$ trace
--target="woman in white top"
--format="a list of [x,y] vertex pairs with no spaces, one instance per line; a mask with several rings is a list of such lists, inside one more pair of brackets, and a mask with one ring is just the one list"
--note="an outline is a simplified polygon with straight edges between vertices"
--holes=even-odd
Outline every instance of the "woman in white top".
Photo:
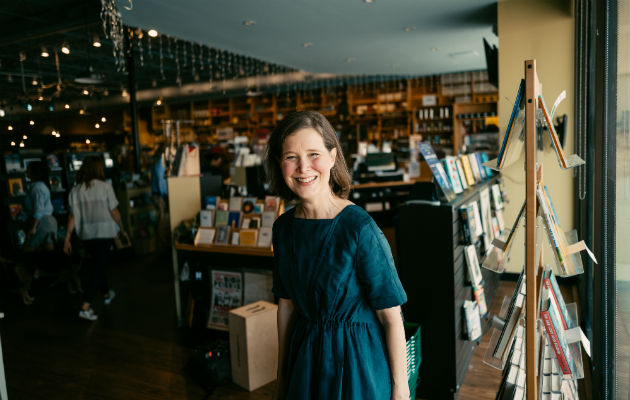
[[78,317],[92,321],[98,318],[91,307],[96,291],[100,290],[105,299],[105,304],[110,304],[115,294],[109,287],[105,269],[113,239],[118,235],[125,235],[120,214],[117,208],[118,203],[111,185],[105,182],[103,159],[97,156],[89,156],[84,159],[81,167],[77,174],[77,184],[72,190],[69,196],[70,215],[69,215],[64,245],[64,251],[70,255],[72,251],[71,238],[72,232],[76,229],[77,235],[84,243],[93,260],[85,266],[91,269],[89,280],[85,286],[84,300]]

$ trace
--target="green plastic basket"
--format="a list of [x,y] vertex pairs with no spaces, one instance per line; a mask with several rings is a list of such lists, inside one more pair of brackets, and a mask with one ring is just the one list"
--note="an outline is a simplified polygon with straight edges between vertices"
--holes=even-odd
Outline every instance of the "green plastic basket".
[[421,332],[419,324],[404,322],[406,341],[407,368],[408,376],[408,381],[410,392],[410,399],[415,399],[419,369],[421,362]]

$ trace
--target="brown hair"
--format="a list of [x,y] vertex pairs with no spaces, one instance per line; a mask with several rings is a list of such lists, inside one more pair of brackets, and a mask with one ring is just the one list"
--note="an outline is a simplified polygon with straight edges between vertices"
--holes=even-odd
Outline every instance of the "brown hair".
[[98,156],[89,156],[83,159],[82,164],[77,174],[77,184],[84,184],[88,187],[90,187],[91,182],[93,179],[97,179],[103,181],[105,180],[104,169],[104,162],[102,158]]
[[324,144],[328,151],[336,150],[336,159],[330,173],[330,186],[333,193],[340,198],[347,199],[351,188],[351,176],[348,170],[338,138],[334,129],[326,118],[318,112],[312,111],[301,111],[288,114],[276,127],[272,133],[267,146],[265,164],[266,173],[272,190],[287,201],[296,200],[297,196],[289,189],[284,180],[280,166],[283,144],[287,137],[299,130],[306,128],[311,128],[318,132],[322,137]]

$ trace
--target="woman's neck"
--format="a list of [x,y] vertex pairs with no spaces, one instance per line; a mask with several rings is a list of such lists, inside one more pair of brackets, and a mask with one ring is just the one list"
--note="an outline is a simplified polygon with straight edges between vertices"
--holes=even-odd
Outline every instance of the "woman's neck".
[[313,219],[334,219],[349,202],[332,194],[326,198],[316,201],[303,201],[297,206],[296,215],[298,218]]

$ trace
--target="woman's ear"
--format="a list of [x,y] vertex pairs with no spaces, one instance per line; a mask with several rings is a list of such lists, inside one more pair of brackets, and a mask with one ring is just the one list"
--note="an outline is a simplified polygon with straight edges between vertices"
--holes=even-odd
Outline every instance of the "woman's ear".
[[333,161],[333,165],[334,165],[336,161],[337,149],[336,147],[332,149],[331,148],[330,155]]

